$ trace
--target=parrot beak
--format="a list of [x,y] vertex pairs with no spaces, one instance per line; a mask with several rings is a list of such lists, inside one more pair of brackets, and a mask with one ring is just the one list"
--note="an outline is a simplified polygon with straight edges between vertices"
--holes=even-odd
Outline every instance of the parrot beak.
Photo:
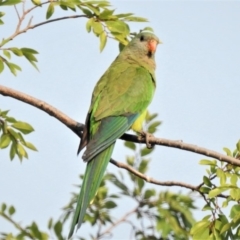
[[163,43],[159,40],[157,41],[156,39],[152,39],[148,41],[148,49],[151,53],[155,53],[157,46],[157,45]]

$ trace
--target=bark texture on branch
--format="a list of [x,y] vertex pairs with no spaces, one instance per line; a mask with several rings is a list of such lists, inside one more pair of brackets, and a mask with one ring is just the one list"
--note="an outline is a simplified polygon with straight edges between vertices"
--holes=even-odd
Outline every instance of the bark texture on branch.
[[[51,116],[56,118],[70,129],[80,137],[81,137],[81,132],[85,124],[79,123],[49,104],[43,101],[21,92],[4,86],[0,85],[0,95],[11,97],[31,105],[38,108],[47,113]],[[240,166],[240,160],[217,152],[212,150],[211,150],[191,144],[185,143],[181,141],[177,141],[165,139],[161,138],[149,137],[149,143],[156,145],[158,145],[175,148],[192,152],[216,159],[236,166]],[[120,139],[137,143],[145,143],[145,139],[139,137],[134,135],[128,134],[124,134]]]

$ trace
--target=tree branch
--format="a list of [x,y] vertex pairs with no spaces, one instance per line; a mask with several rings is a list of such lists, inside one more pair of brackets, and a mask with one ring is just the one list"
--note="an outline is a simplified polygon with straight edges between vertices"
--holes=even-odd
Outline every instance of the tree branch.
[[147,182],[157,185],[166,186],[176,186],[183,187],[189,189],[193,191],[199,191],[198,187],[193,185],[181,182],[175,181],[159,181],[143,174],[130,166],[124,163],[115,161],[116,160],[111,159],[110,162],[119,168],[121,168],[125,169],[130,172],[136,176],[141,178]]
[[[138,177],[141,178],[147,182],[157,185],[164,186],[177,186],[182,187],[198,192],[202,195],[204,195],[205,194],[200,191],[200,187],[204,184],[202,183],[197,186],[192,185],[187,183],[176,181],[160,181],[145,175],[138,171],[132,167],[124,163],[116,161],[112,159],[110,161],[111,163],[119,168],[121,168],[125,169],[133,174]],[[220,194],[216,196],[223,198],[227,198],[228,196],[229,195]],[[210,179],[216,178],[215,177],[215,176],[211,178]]]
[[57,109],[50,105],[45,102],[26,94],[10,88],[5,87],[1,85],[0,86],[0,94],[4,96],[8,96],[26,103],[40,109],[41,110],[47,113],[51,116],[57,119],[65,125],[80,137],[81,137],[81,131],[83,130],[84,124],[79,123],[75,121]]
[[[38,108],[59,120],[61,122],[69,128],[81,138],[81,133],[85,125],[77,122],[66,115],[60,111],[56,108],[45,102],[26,94],[10,88],[0,85],[0,94],[4,96],[8,96],[21,101]],[[149,139],[149,143],[168,147],[177,148],[184,150],[211,157],[220,161],[226,162],[236,166],[240,166],[240,162],[239,159],[224,155],[220,153],[201,147],[192,144],[184,143],[181,141],[176,141],[160,138],[156,138],[150,135]],[[120,139],[137,143],[145,143],[145,139],[142,138],[135,135],[128,134],[124,134]]]

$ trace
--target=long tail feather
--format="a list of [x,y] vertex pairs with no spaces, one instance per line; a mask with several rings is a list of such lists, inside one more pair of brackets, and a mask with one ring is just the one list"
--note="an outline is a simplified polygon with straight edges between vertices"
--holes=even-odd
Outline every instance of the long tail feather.
[[99,154],[89,162],[88,162],[86,171],[84,177],[83,182],[79,196],[78,195],[77,205],[72,223],[68,238],[69,239],[71,238],[74,232],[75,227],[77,224],[77,230],[81,225],[83,221],[86,211],[91,201],[95,195],[99,187],[101,182],[107,166],[110,160],[115,143],[114,143],[102,152]]

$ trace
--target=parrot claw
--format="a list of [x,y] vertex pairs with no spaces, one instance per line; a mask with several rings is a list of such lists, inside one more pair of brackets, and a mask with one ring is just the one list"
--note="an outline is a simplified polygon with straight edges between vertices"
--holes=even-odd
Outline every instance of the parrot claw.
[[144,138],[146,145],[146,146],[148,149],[152,149],[153,148],[155,144],[153,144],[149,143],[149,137],[153,137],[153,135],[147,132],[141,131],[140,134],[140,140],[143,140]]

